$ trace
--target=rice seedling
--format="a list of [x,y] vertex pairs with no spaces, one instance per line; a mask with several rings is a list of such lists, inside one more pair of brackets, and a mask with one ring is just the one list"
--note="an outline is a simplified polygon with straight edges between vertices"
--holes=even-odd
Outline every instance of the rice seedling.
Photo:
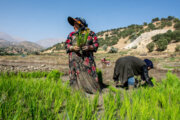
[[[64,120],[62,119],[69,120],[115,120],[119,119],[122,120],[126,119],[131,120],[137,119],[138,120],[159,120],[163,119],[172,120],[176,120],[180,119],[180,81],[178,77],[171,73],[167,73],[167,78],[161,82],[157,82],[153,78],[154,87],[141,87],[137,89],[130,91],[118,89],[112,86],[109,87],[109,92],[103,93],[98,93],[93,96],[95,97],[86,97],[85,93],[81,91],[71,89],[68,82],[62,82],[61,78],[62,74],[59,71],[55,70],[50,72],[22,72],[16,73],[10,72],[0,73],[0,119],[6,120],[9,119],[33,119]],[[103,96],[103,108],[102,112],[99,112],[99,96]]]
[[84,46],[86,44],[88,36],[89,36],[89,33],[87,32],[84,34],[81,33],[81,31],[79,31],[76,37],[77,39],[77,46],[80,47]]

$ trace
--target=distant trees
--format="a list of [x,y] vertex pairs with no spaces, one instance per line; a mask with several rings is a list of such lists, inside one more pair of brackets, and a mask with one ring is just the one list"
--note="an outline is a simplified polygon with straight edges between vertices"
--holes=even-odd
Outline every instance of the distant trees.
[[153,45],[154,42],[154,45],[156,45],[158,51],[164,51],[167,47],[167,45],[173,41],[174,42],[179,42],[180,40],[180,30],[176,30],[172,32],[173,31],[169,30],[165,33],[163,34],[158,34],[152,37],[153,42],[153,43],[148,44],[147,46],[146,46],[150,53],[153,49],[151,48],[154,48]]
[[[126,27],[120,28],[111,29],[103,31],[97,33],[98,37],[100,34],[99,42],[101,47],[102,45],[104,50],[106,48],[106,44],[108,46],[116,45],[120,38],[127,38],[127,36],[129,40],[127,41],[131,41],[131,42],[137,38],[143,33],[145,32],[149,32],[156,29],[163,29],[164,27],[168,27],[173,25],[175,22],[174,29],[175,27],[176,31],[168,31],[168,32],[164,34],[160,34],[152,38],[154,44],[147,45],[146,47],[147,47],[149,51],[152,51],[152,47],[154,50],[155,46],[157,49],[162,51],[162,50],[167,48],[166,43],[170,43],[172,40],[176,42],[179,41],[180,41],[180,31],[177,30],[180,30],[180,21],[179,19],[172,16],[168,16],[167,18],[161,18],[161,19],[157,17],[152,19],[151,22],[151,23],[144,22],[143,25],[141,25],[133,24]],[[164,45],[161,47],[160,45],[162,41],[165,41]],[[102,36],[105,36],[105,38],[102,38]],[[156,24],[154,23],[155,21],[156,23]],[[105,46],[105,47],[103,46],[104,44]]]
[[152,23],[160,20],[159,19],[158,17],[157,17],[153,19],[152,18]]
[[143,25],[146,26],[147,24],[147,22],[144,22]]
[[170,21],[176,18],[173,16],[168,16],[167,20],[168,19]]

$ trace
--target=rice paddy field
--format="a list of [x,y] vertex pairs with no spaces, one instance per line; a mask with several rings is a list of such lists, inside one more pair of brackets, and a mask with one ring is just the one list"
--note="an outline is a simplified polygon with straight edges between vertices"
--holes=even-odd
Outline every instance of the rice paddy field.
[[0,72],[0,120],[180,120],[180,79],[175,75],[169,72],[167,73],[166,78],[160,81],[153,79],[154,87],[140,87],[133,90],[127,90],[116,88],[113,86],[109,86],[105,92],[99,92],[94,95],[87,94],[79,90],[73,90],[69,85],[68,81],[64,82],[62,81],[61,76],[64,75],[57,70],[54,70],[50,72]]

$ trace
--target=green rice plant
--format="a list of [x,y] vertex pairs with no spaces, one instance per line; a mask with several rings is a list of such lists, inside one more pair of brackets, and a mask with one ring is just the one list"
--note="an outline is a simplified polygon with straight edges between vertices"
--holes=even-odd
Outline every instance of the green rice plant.
[[[46,75],[50,77],[43,77],[44,73],[38,72],[30,73],[26,72],[12,73],[10,72],[0,73],[0,119],[6,120],[7,119],[44,119],[57,120],[61,119],[70,120],[99,120],[97,119],[106,120],[113,120],[122,119],[135,120],[133,119],[142,120],[150,120],[155,119],[162,120],[160,119],[176,120],[180,119],[180,79],[172,73],[168,72],[167,74],[167,78],[162,80],[162,82],[158,82],[154,79],[152,80],[155,85],[154,87],[141,87],[137,89],[129,91],[115,88],[116,87],[111,86],[108,88],[109,92],[103,93],[98,93],[87,98],[85,93],[79,90],[74,90],[69,86],[69,82],[62,82],[60,77],[58,71],[52,71]],[[103,95],[103,110],[99,112],[99,97]]]
[[47,75],[47,79],[57,80],[56,81],[64,74],[62,73],[61,73],[57,70],[53,70]]
[[[93,102],[86,98],[82,92],[79,91],[73,92],[69,86],[68,82],[64,83],[63,84],[61,80],[58,75],[59,80],[57,81],[52,80],[52,79],[57,78],[57,71],[55,72],[53,71],[49,73],[51,77],[47,77],[46,80],[43,78],[39,78],[38,80],[34,78],[24,78],[19,76],[24,75],[26,75],[26,73],[20,73],[17,75],[12,75],[8,78],[6,73],[1,75],[0,78],[0,119],[56,119],[79,119],[83,118],[94,119],[97,117],[97,107],[98,101],[97,97],[94,98],[96,98]],[[88,114],[86,114],[81,111],[88,109],[90,109],[89,110]],[[87,103],[91,103],[89,105],[85,104]],[[79,113],[83,113],[83,114],[79,114]]]
[[77,46],[80,47],[84,46],[86,44],[88,36],[89,36],[89,33],[87,32],[84,34],[80,33],[82,32],[80,30],[77,36],[76,35],[77,39]]

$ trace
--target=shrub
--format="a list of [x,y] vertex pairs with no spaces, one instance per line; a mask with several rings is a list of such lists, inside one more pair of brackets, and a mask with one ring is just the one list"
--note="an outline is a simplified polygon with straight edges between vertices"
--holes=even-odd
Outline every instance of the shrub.
[[180,30],[180,22],[177,22],[174,26],[174,27],[176,30]]
[[163,28],[166,26],[166,23],[163,21],[162,20],[160,28],[162,29]]
[[146,26],[147,24],[147,22],[144,22],[143,25]]
[[155,25],[151,23],[147,25],[149,26],[148,27],[152,30],[156,29],[155,28]]
[[118,52],[118,48],[111,47],[108,53],[117,53]]
[[176,45],[175,51],[178,52],[180,52],[180,45]]
[[180,40],[180,30],[175,30],[173,33],[173,39],[177,42],[179,42]]
[[157,17],[153,19],[152,18],[152,22],[160,21],[159,20],[159,18]]
[[99,41],[100,46],[104,45],[104,41],[106,41],[102,38],[98,38],[98,43]]
[[176,41],[175,39],[176,42],[180,42],[180,36],[176,37]]
[[175,19],[175,17],[173,16],[168,16],[168,18],[167,18],[169,21]]
[[172,22],[169,21],[169,23],[168,21],[166,25],[168,26],[172,26]]
[[180,20],[177,18],[176,18],[172,21],[176,23],[179,22],[180,22]]
[[108,50],[107,49],[107,45],[105,43],[102,48],[103,48],[104,51]]
[[137,46],[133,46],[132,49],[137,49]]
[[165,18],[161,18],[161,21],[167,21],[167,19]]
[[146,46],[150,53],[151,52],[154,50],[154,43],[152,42],[148,44],[146,45],[148,46]]
[[167,47],[168,43],[167,39],[163,38],[161,38],[156,42],[157,48],[157,50],[160,51],[164,51]]

